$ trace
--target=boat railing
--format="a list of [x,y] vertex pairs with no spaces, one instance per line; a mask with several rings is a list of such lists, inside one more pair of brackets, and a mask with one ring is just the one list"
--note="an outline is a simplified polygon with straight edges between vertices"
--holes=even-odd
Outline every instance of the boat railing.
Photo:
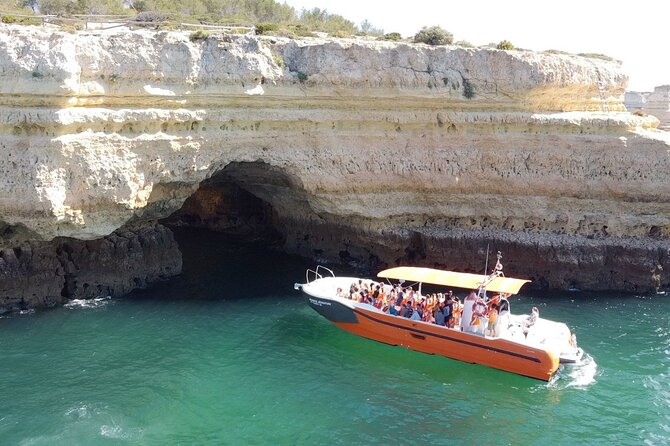
[[306,283],[309,283],[315,280],[323,278],[324,272],[330,273],[330,276],[335,277],[334,272],[328,268],[321,265],[317,265],[317,267],[313,270],[309,268],[306,272]]

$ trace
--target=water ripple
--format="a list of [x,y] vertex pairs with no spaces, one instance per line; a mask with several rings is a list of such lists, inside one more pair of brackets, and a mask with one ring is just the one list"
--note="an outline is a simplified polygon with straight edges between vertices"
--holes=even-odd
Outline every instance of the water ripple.
[[[107,298],[71,302],[68,307],[0,321],[0,383],[0,444],[25,445],[132,444],[368,444],[670,444],[670,320],[658,316],[670,313],[670,299],[578,294],[520,296],[513,304],[520,314],[537,305],[546,318],[569,322],[586,354],[581,365],[563,367],[549,384],[505,372],[376,343],[340,330],[311,310],[289,285],[304,275],[303,264],[290,274],[291,260],[265,252],[260,256],[246,256],[224,249],[224,259],[201,261],[177,283],[114,300]],[[210,246],[218,246],[210,233],[202,237]]]

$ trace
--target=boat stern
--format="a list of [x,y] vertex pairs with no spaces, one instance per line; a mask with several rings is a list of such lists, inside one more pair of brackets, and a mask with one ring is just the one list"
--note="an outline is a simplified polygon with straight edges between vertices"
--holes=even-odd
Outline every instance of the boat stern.
[[571,334],[568,340],[566,345],[559,355],[561,364],[575,364],[579,362],[583,356],[584,352],[582,348],[577,345],[576,336],[575,334]]

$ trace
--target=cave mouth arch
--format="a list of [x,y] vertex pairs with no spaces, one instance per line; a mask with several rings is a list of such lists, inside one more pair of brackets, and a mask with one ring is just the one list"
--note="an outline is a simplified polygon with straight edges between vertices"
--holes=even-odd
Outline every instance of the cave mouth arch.
[[196,191],[186,199],[181,208],[160,222],[170,227],[191,227],[204,228],[234,236],[242,240],[261,241],[278,246],[283,245],[286,239],[286,232],[282,230],[288,217],[311,219],[315,215],[309,205],[303,185],[299,178],[281,167],[274,166],[262,161],[232,162],[201,183]]
[[[377,256],[376,251],[386,251],[386,241],[375,237],[378,233],[373,230],[372,236],[365,231],[365,220],[354,216],[342,217],[312,206],[309,193],[305,188],[300,177],[284,167],[272,165],[263,161],[239,161],[228,164],[199,185],[198,189],[185,200],[181,208],[160,222],[174,229],[201,228],[227,235],[236,242],[259,242],[276,250],[299,256],[317,263],[344,265],[368,272],[376,271],[386,264]],[[184,267],[189,266],[185,257]]]

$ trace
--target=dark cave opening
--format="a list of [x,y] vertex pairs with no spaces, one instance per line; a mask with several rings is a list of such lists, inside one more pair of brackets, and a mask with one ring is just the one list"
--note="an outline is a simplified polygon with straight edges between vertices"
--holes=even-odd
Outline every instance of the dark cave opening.
[[186,200],[181,208],[160,222],[169,227],[185,227],[204,228],[225,234],[241,241],[260,241],[277,248],[282,247],[287,236],[283,226],[283,215],[302,216],[313,213],[307,202],[302,185],[298,178],[279,168],[263,162],[232,162],[200,184],[199,188]]

